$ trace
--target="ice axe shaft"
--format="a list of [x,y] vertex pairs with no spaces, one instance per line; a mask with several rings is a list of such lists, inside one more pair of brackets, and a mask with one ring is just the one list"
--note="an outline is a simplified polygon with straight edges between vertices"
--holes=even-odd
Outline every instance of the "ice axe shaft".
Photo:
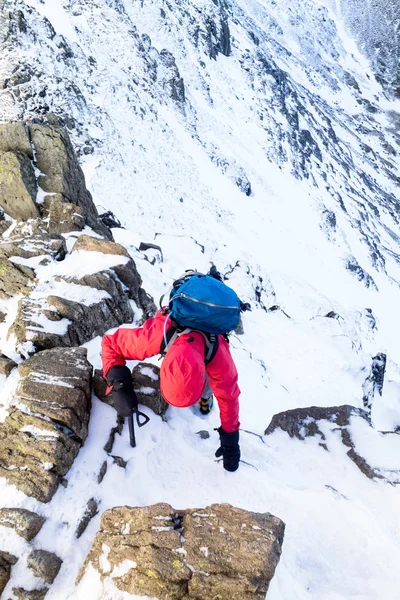
[[132,414],[128,416],[128,422],[129,430],[130,444],[132,448],[136,447],[135,432],[134,427],[133,414]]

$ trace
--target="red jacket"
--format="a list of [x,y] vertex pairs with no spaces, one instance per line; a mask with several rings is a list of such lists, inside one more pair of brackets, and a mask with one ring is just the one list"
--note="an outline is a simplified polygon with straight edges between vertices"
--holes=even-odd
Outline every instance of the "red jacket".
[[[239,427],[239,400],[238,374],[230,352],[229,345],[222,335],[218,336],[219,345],[215,356],[207,366],[204,362],[204,338],[201,333],[192,332],[182,335],[171,345],[161,365],[160,380],[161,393],[168,403],[177,407],[191,406],[199,400],[205,385],[205,374],[207,373],[211,389],[218,402],[222,428],[227,432],[237,431]],[[126,360],[142,360],[160,354],[166,316],[159,311],[154,318],[148,319],[141,328],[130,329],[120,328],[114,334],[104,336],[102,342],[102,360],[104,377],[113,366],[124,365]],[[171,323],[167,322],[167,330],[171,327]]]

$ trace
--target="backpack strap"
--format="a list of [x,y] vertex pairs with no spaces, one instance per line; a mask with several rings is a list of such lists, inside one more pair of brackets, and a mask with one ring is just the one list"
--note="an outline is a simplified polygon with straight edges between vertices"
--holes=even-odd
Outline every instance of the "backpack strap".
[[210,334],[198,330],[187,328],[182,328],[177,325],[172,325],[163,337],[160,349],[161,358],[165,356],[168,350],[175,341],[183,334],[194,332],[202,334],[205,343],[204,360],[206,365],[210,363],[215,356],[218,349],[218,334]]

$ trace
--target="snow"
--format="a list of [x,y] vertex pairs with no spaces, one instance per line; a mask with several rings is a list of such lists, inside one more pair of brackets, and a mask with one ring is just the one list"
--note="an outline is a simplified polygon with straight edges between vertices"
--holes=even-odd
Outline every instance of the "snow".
[[[362,185],[336,161],[333,175],[348,213],[339,210],[322,177],[295,179],[290,165],[279,162],[271,149],[272,129],[286,122],[277,110],[275,123],[260,120],[264,102],[272,113],[273,92],[260,73],[245,75],[240,63],[251,43],[247,32],[264,28],[276,50],[276,60],[307,100],[307,113],[300,116],[300,130],[310,130],[324,122],[322,107],[336,110],[332,124],[342,152],[359,158],[358,123],[370,123],[366,112],[340,77],[340,64],[357,79],[363,98],[376,103],[383,91],[368,75],[369,66],[345,31],[332,1],[314,0],[273,2],[266,0],[232,3],[238,19],[229,22],[234,43],[231,56],[213,60],[195,50],[179,21],[180,11],[172,11],[168,26],[159,17],[159,2],[122,2],[131,21],[102,0],[95,3],[27,0],[71,44],[78,63],[52,61],[44,38],[40,54],[55,107],[70,100],[56,85],[57,78],[78,83],[86,103],[69,109],[80,125],[73,141],[79,144],[86,135],[96,140],[94,154],[83,158],[86,179],[98,207],[113,210],[126,229],[113,229],[114,240],[125,246],[136,263],[146,290],[157,300],[186,268],[205,271],[215,263],[244,301],[252,303],[252,311],[243,315],[244,336],[232,335],[231,348],[240,375],[242,464],[236,473],[226,473],[214,456],[219,440],[213,429],[220,425],[217,406],[206,418],[193,409],[168,409],[166,422],[141,407],[152,421],[137,433],[137,448],[130,448],[127,426],[116,439],[113,453],[128,462],[123,470],[102,449],[116,420],[114,411],[94,397],[88,438],[67,476],[68,488],[60,487],[50,504],[43,505],[0,480],[0,504],[34,509],[48,519],[33,544],[54,552],[63,559],[63,568],[46,596],[47,600],[128,600],[128,595],[118,591],[109,579],[126,574],[135,564],[125,560],[111,571],[108,546],[103,545],[102,570],[111,575],[104,584],[91,565],[79,586],[74,582],[99,528],[101,512],[117,505],[141,506],[167,501],[175,508],[197,507],[199,517],[208,518],[202,507],[224,501],[251,511],[272,512],[287,523],[282,557],[268,593],[268,600],[369,600],[394,599],[398,596],[400,548],[399,477],[399,436],[390,432],[400,423],[399,264],[391,252],[398,253],[399,228],[389,209],[381,207],[375,221],[367,206],[360,207],[353,193],[340,187],[341,175],[356,188]],[[367,479],[350,459],[337,431],[329,424],[319,423],[328,440],[328,452],[313,438],[299,441],[278,430],[267,438],[263,434],[273,415],[287,409],[348,404],[362,408],[362,387],[375,354],[386,351],[390,360],[382,397],[377,398],[372,411],[373,428],[353,418],[350,431],[357,451],[388,481]],[[40,258],[12,261],[34,267],[39,283],[31,296],[41,301],[51,294],[90,305],[107,297],[106,293],[66,281],[128,262],[126,257],[76,251],[62,261],[40,266]],[[129,33],[132,24],[152,38],[152,47],[172,51],[186,86],[186,116],[163,96],[150,97],[131,82],[145,79],[144,63]],[[9,597],[19,581],[32,590],[38,583],[25,564],[32,547],[10,530],[0,526],[0,546],[20,557],[4,594]],[[252,196],[246,197],[210,158],[211,152],[244,169],[252,185]],[[0,302],[7,316],[0,328],[2,352],[15,357],[15,340],[5,338],[17,310],[17,299]],[[2,376],[0,420],[5,418],[19,380],[16,369],[7,380]],[[379,291],[364,286],[343,265],[350,255],[373,276]],[[74,534],[90,497],[99,501],[99,512],[78,541]],[[366,230],[385,255],[387,272],[373,268],[365,236]],[[164,259],[152,265],[138,249],[142,241],[160,245]],[[335,211],[337,224],[329,239],[320,224],[324,209]],[[101,368],[100,337],[85,344],[93,367]],[[363,169],[390,191],[396,187],[365,158]],[[385,155],[378,136],[366,134],[361,138],[378,154]],[[39,324],[58,333],[67,329],[67,319],[55,324],[43,319]],[[109,468],[100,486],[96,478],[105,459]],[[69,253],[81,231],[66,235]],[[398,110],[398,104],[380,99],[379,108]],[[198,7],[213,15],[214,3],[202,1]],[[330,164],[331,148],[321,147],[324,164]],[[96,57],[97,71],[88,69],[88,55]],[[320,98],[319,110],[310,102],[311,92]],[[203,441],[196,432],[206,429],[211,437]],[[394,137],[386,130],[384,139],[395,145]],[[298,111],[288,97],[286,109]],[[384,126],[387,114],[375,117]],[[319,29],[313,19],[322,14]],[[333,77],[326,80],[326,64]],[[366,309],[372,309],[374,327]],[[275,304],[282,310],[266,311]],[[334,15],[334,26],[325,15]],[[325,317],[333,310],[339,317]],[[285,135],[281,145],[287,151]]]

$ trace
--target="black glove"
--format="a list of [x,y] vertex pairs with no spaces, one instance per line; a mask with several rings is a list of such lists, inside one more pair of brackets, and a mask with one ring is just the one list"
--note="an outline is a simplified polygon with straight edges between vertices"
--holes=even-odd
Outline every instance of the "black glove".
[[130,416],[134,410],[138,409],[138,403],[136,395],[133,389],[133,385],[131,373],[128,367],[124,366],[116,366],[111,368],[107,375],[107,383],[113,387],[111,394],[114,406],[118,414],[123,417]]
[[221,447],[216,451],[215,456],[218,458],[222,456],[223,458],[223,466],[225,470],[232,472],[236,471],[239,466],[240,457],[239,436],[239,431],[228,433],[224,431],[222,427],[220,427],[216,430],[219,432]]

